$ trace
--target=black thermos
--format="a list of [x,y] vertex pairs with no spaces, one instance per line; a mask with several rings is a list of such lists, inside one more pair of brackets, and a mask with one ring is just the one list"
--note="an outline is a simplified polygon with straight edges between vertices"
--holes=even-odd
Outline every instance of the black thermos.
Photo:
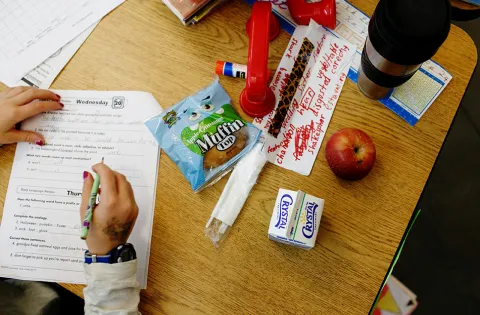
[[361,64],[358,75],[358,86],[365,95],[373,99],[379,99],[387,96],[391,89],[404,83],[412,77],[422,64],[433,56],[448,36],[450,28],[450,0],[380,0],[370,21],[368,28],[368,36],[362,53]]

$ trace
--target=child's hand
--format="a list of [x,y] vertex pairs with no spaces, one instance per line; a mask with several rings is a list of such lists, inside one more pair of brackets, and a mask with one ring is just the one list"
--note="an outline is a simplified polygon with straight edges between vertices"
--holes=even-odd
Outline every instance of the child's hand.
[[[99,174],[101,185],[101,197],[100,201],[94,210],[86,241],[90,254],[101,255],[105,255],[114,248],[126,242],[135,224],[138,213],[138,207],[135,201],[134,194],[131,186],[123,174],[113,171],[105,164],[98,164],[92,167],[94,171]],[[83,222],[94,180],[90,173],[84,172],[83,176],[84,180],[81,208],[80,207],[81,222]]]
[[60,96],[50,91],[28,87],[17,87],[13,88],[8,88],[0,93],[0,144],[6,144],[20,142],[28,142],[39,145],[44,145],[45,141],[43,137],[35,132],[27,131],[20,131],[15,129],[16,124],[28,118],[43,112],[62,109],[65,106],[60,102]]

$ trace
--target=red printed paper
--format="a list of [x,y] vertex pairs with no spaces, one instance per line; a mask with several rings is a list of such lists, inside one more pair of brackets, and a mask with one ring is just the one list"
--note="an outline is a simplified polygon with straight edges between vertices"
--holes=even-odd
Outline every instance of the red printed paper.
[[254,124],[265,132],[263,134],[265,142],[264,149],[270,162],[305,175],[309,175],[323,140],[326,131],[345,81],[356,50],[354,45],[344,40],[337,38],[312,20],[309,26],[298,26],[295,31],[290,41],[270,86],[278,102],[279,98],[282,93],[304,37],[308,38],[314,45],[314,50],[293,98],[277,139],[267,134],[275,109],[267,116],[255,120]]

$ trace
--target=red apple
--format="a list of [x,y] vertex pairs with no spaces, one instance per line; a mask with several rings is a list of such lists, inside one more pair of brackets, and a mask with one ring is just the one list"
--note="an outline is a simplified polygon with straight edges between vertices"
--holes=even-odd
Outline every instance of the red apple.
[[371,170],[375,164],[376,156],[376,150],[372,140],[366,133],[360,130],[352,128],[344,128],[333,134],[328,141],[326,147],[326,158],[329,165],[334,174],[339,177],[346,180],[358,180],[364,178]]

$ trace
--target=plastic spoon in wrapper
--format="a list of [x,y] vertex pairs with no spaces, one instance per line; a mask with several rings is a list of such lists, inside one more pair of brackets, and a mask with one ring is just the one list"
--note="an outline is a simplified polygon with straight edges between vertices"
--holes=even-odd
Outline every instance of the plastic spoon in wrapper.
[[205,235],[210,239],[217,248],[220,243],[225,237],[230,228],[234,223],[248,196],[267,160],[265,155],[262,151],[263,143],[257,143],[248,154],[241,159],[235,167],[213,211],[205,229]]

